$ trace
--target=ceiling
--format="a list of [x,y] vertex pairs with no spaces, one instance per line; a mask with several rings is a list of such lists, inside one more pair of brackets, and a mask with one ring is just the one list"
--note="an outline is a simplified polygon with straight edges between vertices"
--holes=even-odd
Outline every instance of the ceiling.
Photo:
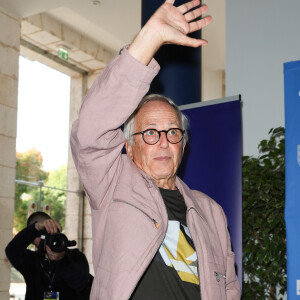
[[[140,28],[141,24],[141,6],[142,0],[49,0],[0,0],[0,7],[16,17],[23,18],[31,16],[40,13],[47,13],[53,18],[95,41],[99,44],[111,50],[117,51],[125,44],[130,43]],[[225,69],[225,0],[208,0],[204,2],[209,6],[209,13],[213,16],[214,22],[203,30],[203,37],[209,40],[209,45],[205,47],[205,51],[210,54],[203,61],[203,66],[207,69],[215,70],[220,69]],[[94,5],[93,2],[99,2],[99,5]]]
[[85,35],[101,45],[113,50],[118,51],[125,43],[129,43],[133,38],[140,28],[141,10],[141,0],[100,0],[100,5],[94,5],[92,0],[53,0],[49,1],[43,0],[0,0],[0,6],[18,18],[22,18],[45,12],[53,18],[77,31],[82,34]]

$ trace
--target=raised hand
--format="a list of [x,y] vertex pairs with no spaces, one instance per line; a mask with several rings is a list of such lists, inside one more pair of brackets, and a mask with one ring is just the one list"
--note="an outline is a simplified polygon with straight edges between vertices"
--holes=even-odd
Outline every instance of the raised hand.
[[131,54],[132,55],[143,63],[148,64],[155,53],[164,44],[174,44],[193,47],[197,47],[208,44],[206,40],[192,38],[187,36],[188,34],[201,29],[209,24],[213,20],[210,16],[194,21],[207,11],[207,6],[205,6],[194,8],[200,5],[200,0],[193,0],[181,5],[177,7],[173,6],[175,0],[166,0],[152,16],[141,30],[133,42],[128,49]]
[[200,0],[195,0],[191,1],[177,7],[173,6],[175,0],[167,0],[154,14],[149,20],[145,26],[151,27],[156,34],[158,40],[161,44],[175,44],[194,47],[198,47],[208,43],[204,40],[191,38],[186,35],[188,34],[201,29],[211,22],[212,18],[209,16],[197,21],[193,21],[209,10],[206,5],[204,6],[192,9],[200,5]]
[[46,220],[37,222],[36,224],[35,222],[35,228],[39,231],[43,230],[44,228],[50,234],[54,234],[58,232],[59,230],[61,233],[62,229],[62,228],[60,224],[56,221],[52,219],[48,219]]

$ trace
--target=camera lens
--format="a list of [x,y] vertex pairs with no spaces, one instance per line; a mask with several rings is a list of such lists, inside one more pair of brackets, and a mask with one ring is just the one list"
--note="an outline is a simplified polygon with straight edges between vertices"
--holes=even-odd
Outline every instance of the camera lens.
[[57,235],[58,236],[55,236],[52,240],[52,248],[57,249],[61,249],[64,244],[62,239]]
[[59,233],[52,235],[47,235],[46,239],[46,243],[50,248],[53,252],[64,252],[67,247],[68,241],[67,237],[63,234]]

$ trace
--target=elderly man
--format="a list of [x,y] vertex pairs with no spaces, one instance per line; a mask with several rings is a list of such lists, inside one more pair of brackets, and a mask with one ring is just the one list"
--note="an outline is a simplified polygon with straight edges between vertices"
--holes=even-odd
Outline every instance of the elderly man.
[[[167,0],[154,14],[138,34],[129,47],[125,47],[120,53],[106,68],[90,89],[80,111],[79,118],[73,125],[71,139],[73,158],[91,205],[93,236],[93,261],[95,272],[95,277],[92,289],[91,299],[213,299],[240,299],[240,290],[234,267],[234,256],[232,252],[225,216],[220,206],[207,196],[200,192],[190,190],[176,175],[184,150],[187,139],[187,121],[172,101],[162,95],[151,95],[143,98],[147,91],[152,80],[159,71],[159,67],[153,57],[161,45],[170,43],[194,47],[205,45],[207,41],[189,38],[186,34],[200,29],[211,22],[210,16],[194,22],[198,17],[207,11],[207,6],[198,7],[200,1],[194,0],[177,7],[173,6],[174,1]],[[125,143],[127,155],[120,154]],[[124,133],[119,128],[125,122]]]

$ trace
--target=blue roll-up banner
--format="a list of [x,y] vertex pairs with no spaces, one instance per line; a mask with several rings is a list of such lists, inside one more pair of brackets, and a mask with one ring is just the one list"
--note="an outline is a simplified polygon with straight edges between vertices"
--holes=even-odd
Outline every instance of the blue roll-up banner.
[[286,192],[285,215],[286,228],[287,246],[287,294],[289,300],[296,299],[300,299],[300,61],[293,62],[284,63],[284,85],[285,107],[285,151],[286,173]]
[[190,139],[185,149],[185,154],[179,170],[178,174],[188,185],[191,189],[195,189],[205,193],[221,205],[228,219],[228,227],[231,235],[232,245],[235,255],[237,271],[240,283],[242,282],[242,190],[241,159],[242,155],[241,118],[241,104],[239,95],[222,99],[180,106],[180,109],[188,116],[190,123]]

